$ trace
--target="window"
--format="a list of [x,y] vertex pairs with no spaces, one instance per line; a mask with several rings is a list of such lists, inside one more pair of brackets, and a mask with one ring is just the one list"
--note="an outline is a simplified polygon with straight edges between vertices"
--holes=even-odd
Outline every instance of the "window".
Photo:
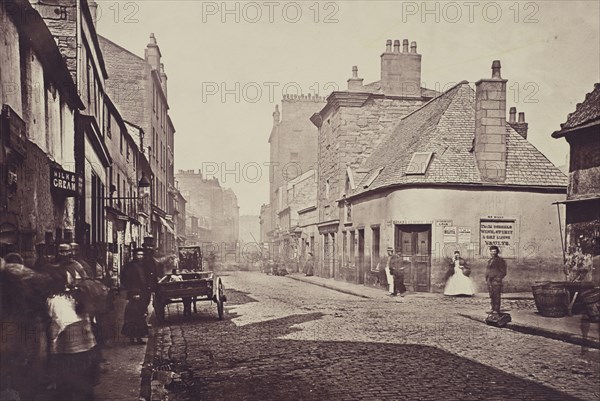
[[405,175],[423,175],[426,173],[427,169],[432,157],[433,153],[431,152],[415,152],[412,157],[406,169]]
[[325,197],[328,201],[330,197],[330,180],[328,179],[326,180],[325,189]]

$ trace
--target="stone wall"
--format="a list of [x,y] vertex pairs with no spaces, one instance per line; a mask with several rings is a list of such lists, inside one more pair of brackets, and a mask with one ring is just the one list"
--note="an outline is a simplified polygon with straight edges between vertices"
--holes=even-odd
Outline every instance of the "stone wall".
[[[340,218],[336,200],[340,199],[345,189],[345,177],[347,164],[353,168],[358,168],[371,154],[402,117],[415,110],[423,104],[423,100],[415,100],[380,98],[371,98],[361,107],[342,107],[325,116],[319,134],[319,184],[318,188],[319,212],[320,221],[325,221]],[[329,196],[327,197],[326,183],[329,179]]]

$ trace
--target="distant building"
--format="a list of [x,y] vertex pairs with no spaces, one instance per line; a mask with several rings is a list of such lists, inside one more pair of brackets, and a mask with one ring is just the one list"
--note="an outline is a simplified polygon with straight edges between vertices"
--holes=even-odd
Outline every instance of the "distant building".
[[325,100],[322,96],[300,95],[287,95],[283,96],[281,114],[278,105],[273,113],[273,125],[269,139],[270,148],[269,197],[269,206],[264,208],[261,212],[261,225],[266,231],[264,241],[268,240],[275,249],[276,254],[282,255],[284,246],[281,231],[287,223],[280,220],[280,212],[285,208],[287,193],[287,184],[291,181],[316,168],[318,156],[318,143],[317,136],[318,130],[310,123],[310,117],[325,105]]
[[239,239],[239,228],[240,222],[239,209],[237,197],[233,190],[229,188],[224,188],[223,191],[224,215],[224,223],[223,227],[224,231],[225,242],[230,243],[236,243]]
[[[179,170],[175,177],[179,185],[180,190],[187,201],[186,209],[188,213],[198,219],[198,228],[203,227],[203,236],[208,238],[207,242],[232,244],[238,241],[239,223],[239,207],[237,203],[237,197],[231,189],[221,187],[217,178],[205,179],[201,171],[187,170]],[[206,235],[205,230],[209,230],[210,234]],[[189,226],[193,227],[191,219]]]

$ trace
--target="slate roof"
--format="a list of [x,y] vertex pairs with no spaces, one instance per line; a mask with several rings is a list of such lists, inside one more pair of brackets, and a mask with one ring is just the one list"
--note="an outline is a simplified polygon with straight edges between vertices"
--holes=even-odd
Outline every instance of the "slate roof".
[[[567,185],[567,177],[539,151],[507,124],[506,128],[507,142],[507,177],[504,183],[493,183],[483,180],[478,169],[475,155],[472,151],[475,132],[475,92],[465,80],[406,116],[405,116],[360,168],[369,171],[357,185],[354,195],[385,187],[406,184],[455,184],[513,186],[558,187]],[[406,170],[414,152],[434,152],[425,175],[407,175]],[[374,175],[378,175],[368,187],[364,188],[365,184],[372,180]]]
[[600,124],[600,83],[595,83],[593,91],[587,94],[583,103],[577,103],[575,111],[567,116],[567,121],[561,125],[561,130],[555,131],[552,135],[555,139],[563,136],[568,132],[575,130],[576,128],[586,126],[593,123]]

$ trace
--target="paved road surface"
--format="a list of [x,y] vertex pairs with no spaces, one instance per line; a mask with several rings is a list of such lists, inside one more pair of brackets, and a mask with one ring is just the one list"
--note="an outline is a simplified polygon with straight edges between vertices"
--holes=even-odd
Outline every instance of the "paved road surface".
[[282,277],[275,277],[253,272],[235,272],[223,277],[228,295],[225,320],[217,321],[215,306],[207,302],[199,303],[199,313],[186,320],[179,305],[170,305],[166,324],[158,328],[154,369],[161,372],[174,372],[173,379],[164,390],[169,400],[500,400],[599,400],[600,356],[597,350],[587,350],[567,343],[490,327],[456,315],[464,308],[481,307],[481,300],[460,298],[410,297],[394,299],[365,299]]

